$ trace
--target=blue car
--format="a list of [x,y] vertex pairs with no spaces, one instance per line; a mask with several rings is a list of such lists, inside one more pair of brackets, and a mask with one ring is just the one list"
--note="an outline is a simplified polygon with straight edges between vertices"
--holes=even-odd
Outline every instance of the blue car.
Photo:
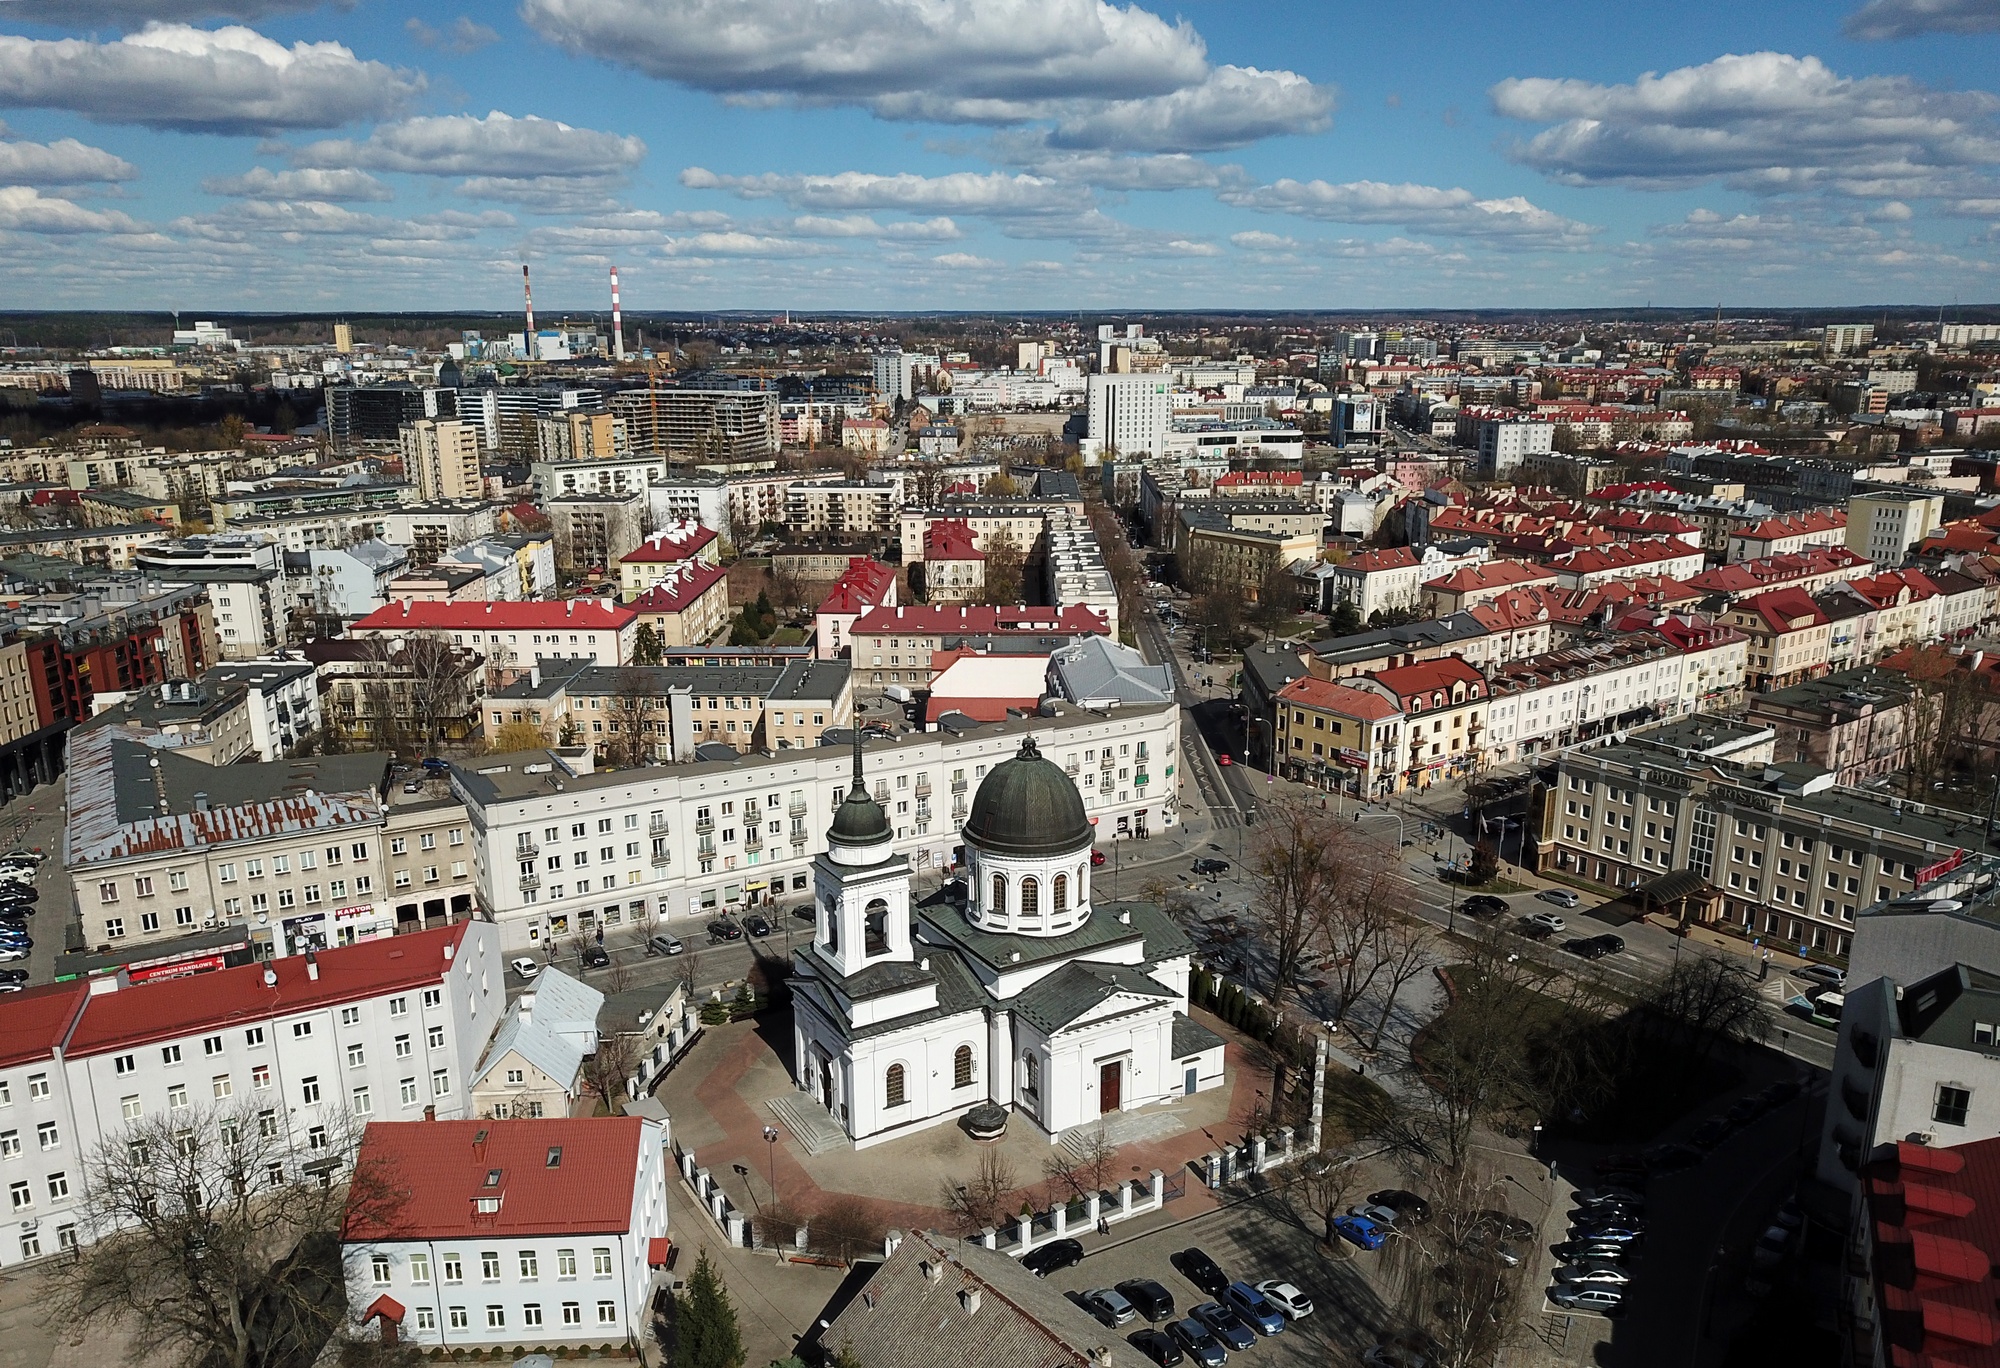
[[1274,1305],[1251,1285],[1240,1280],[1229,1284],[1223,1294],[1224,1302],[1246,1323],[1265,1336],[1275,1336],[1285,1329],[1285,1317]]
[[1386,1233],[1379,1224],[1364,1217],[1345,1215],[1334,1221],[1334,1228],[1341,1237],[1364,1250],[1378,1250],[1386,1241]]
[[1232,1311],[1218,1302],[1205,1302],[1190,1308],[1190,1316],[1198,1321],[1231,1350],[1240,1351],[1250,1349],[1256,1341],[1256,1334]]

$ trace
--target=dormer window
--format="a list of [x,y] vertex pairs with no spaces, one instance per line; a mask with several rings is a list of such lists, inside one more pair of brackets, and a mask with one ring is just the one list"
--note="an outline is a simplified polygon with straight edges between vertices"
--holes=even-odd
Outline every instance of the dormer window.
[[489,1189],[498,1187],[501,1181],[502,1171],[498,1169],[487,1170],[483,1186]]

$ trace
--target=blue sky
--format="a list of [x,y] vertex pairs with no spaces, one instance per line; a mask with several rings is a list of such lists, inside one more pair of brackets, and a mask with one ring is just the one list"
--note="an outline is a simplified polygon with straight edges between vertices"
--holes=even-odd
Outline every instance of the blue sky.
[[1198,3],[1171,10],[1076,0],[523,0],[500,6],[385,0],[0,0],[0,269],[6,306],[252,310],[512,308],[522,262],[533,264],[541,312],[602,309],[614,261],[629,309],[1339,308],[1991,302],[2000,298],[2000,94],[2000,0],[1837,0],[1833,3],[1491,4]]

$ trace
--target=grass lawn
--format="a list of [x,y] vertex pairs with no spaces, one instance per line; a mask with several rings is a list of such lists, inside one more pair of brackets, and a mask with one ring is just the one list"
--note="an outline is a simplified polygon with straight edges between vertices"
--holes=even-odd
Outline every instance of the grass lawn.
[[1334,1063],[1328,1069],[1325,1120],[1329,1134],[1322,1138],[1327,1146],[1356,1141],[1369,1134],[1375,1118],[1382,1114],[1390,1098],[1376,1083]]
[[774,632],[767,644],[773,646],[798,646],[805,644],[806,634],[804,629],[793,626],[784,626]]

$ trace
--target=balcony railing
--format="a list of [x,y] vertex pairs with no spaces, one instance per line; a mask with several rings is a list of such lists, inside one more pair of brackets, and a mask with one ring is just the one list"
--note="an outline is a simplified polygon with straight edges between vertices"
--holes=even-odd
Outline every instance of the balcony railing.
[[809,807],[803,799],[789,803],[787,810],[788,815],[795,818],[805,816]]
[[521,875],[519,879],[519,887],[525,890],[540,888],[542,880],[538,874],[529,873]]
[[656,866],[664,866],[670,863],[671,857],[670,852],[664,848],[655,850],[651,853],[651,863]]
[[649,823],[648,831],[651,836],[663,836],[668,834],[669,827],[666,818],[653,818]]
[[951,792],[954,794],[964,794],[967,790],[967,781],[963,779],[955,779],[951,781]]
[[703,834],[712,833],[715,829],[715,822],[711,819],[699,819],[696,823],[696,832]]
[[515,853],[520,859],[535,859],[539,853],[539,846],[531,842],[517,845]]
[[747,850],[760,850],[764,844],[764,837],[760,828],[753,828],[746,829],[744,836],[744,845]]
[[915,786],[915,796],[921,799],[930,796],[933,788],[927,779],[920,779]]

